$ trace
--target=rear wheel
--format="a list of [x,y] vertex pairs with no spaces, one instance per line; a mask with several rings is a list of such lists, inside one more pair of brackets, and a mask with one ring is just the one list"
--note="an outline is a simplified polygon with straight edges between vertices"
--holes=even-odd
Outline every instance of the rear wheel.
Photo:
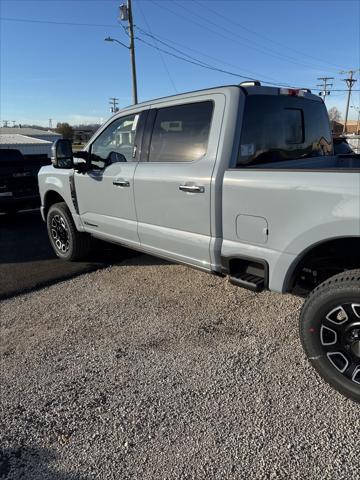
[[90,234],[78,232],[75,225],[70,212],[65,202],[61,202],[53,205],[50,208],[47,215],[47,229],[49,238],[54,251],[59,258],[70,261],[74,261],[82,259],[88,255],[91,245],[91,239]]
[[324,282],[313,291],[305,302],[300,315],[300,336],[305,351],[310,361],[317,371],[327,382],[341,393],[351,399],[360,402],[360,270],[353,270],[336,275]]

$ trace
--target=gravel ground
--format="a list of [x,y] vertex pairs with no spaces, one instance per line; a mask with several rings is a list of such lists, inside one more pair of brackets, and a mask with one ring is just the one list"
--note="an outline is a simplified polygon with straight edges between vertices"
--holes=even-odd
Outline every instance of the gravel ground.
[[231,285],[225,280],[181,266],[168,264],[146,256],[138,256],[121,265],[92,273],[28,294],[1,302],[0,310],[2,333],[1,348],[2,374],[0,434],[2,463],[0,469],[0,478],[54,480],[91,479],[302,479],[360,479],[359,429],[360,425],[359,406],[343,398],[320,380],[305,360],[298,340],[297,317],[302,301],[294,297],[267,293],[257,295]]

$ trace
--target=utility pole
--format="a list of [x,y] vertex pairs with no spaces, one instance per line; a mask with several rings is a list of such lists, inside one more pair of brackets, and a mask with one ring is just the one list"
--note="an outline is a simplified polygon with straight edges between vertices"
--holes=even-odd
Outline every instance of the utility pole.
[[329,80],[333,80],[335,78],[333,77],[320,77],[316,79],[319,80],[323,82],[322,84],[318,84],[317,86],[322,88],[322,90],[319,95],[324,97],[323,99],[325,103],[326,97],[328,95],[330,95],[330,90],[328,90],[328,87],[330,87],[334,85],[332,83],[328,83]]
[[355,134],[359,135],[360,119],[360,108],[358,107],[353,106],[349,107],[352,108],[356,110],[358,112],[357,125]]
[[111,97],[110,100],[109,105],[110,103],[110,111],[113,113],[115,113],[119,111],[118,104],[118,100],[120,99],[113,97]]
[[137,85],[136,69],[135,54],[134,31],[133,26],[133,22],[132,7],[131,0],[128,0],[127,4],[128,8],[128,16],[130,40],[130,46],[129,44],[130,50],[131,62],[132,72],[133,94],[133,98],[134,104],[138,104]]
[[131,0],[127,0],[127,4],[120,5],[119,9],[120,13],[119,16],[119,20],[128,22],[128,27],[126,28],[130,41],[130,45],[128,46],[116,39],[109,36],[103,40],[110,42],[115,42],[124,47],[130,50],[131,69],[132,75],[132,83],[133,103],[136,104],[138,103],[137,85],[136,67],[135,54],[134,31],[132,9],[132,5]]
[[347,130],[347,125],[349,108],[351,93],[352,88],[354,84],[357,80],[353,78],[354,72],[355,74],[357,70],[350,70],[348,71],[342,71],[338,73],[342,74],[346,74],[347,73],[349,75],[348,78],[343,79],[346,83],[348,87],[348,93],[346,106],[345,117],[344,125],[343,130],[343,134],[346,134]]
[[128,32],[130,40],[130,44],[129,46],[131,63],[132,77],[132,84],[133,100],[134,104],[138,104],[137,85],[136,67],[135,54],[134,31],[132,8],[131,0],[127,0],[127,4],[120,5],[120,19],[123,21],[128,21]]
[[53,119],[49,118],[49,129],[52,129],[52,120]]

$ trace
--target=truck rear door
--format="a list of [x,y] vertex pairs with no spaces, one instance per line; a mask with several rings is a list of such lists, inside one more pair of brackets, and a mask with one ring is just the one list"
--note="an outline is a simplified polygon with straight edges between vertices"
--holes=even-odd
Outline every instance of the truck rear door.
[[142,247],[152,253],[210,270],[210,254],[211,222],[210,210],[211,180],[216,159],[221,123],[225,105],[225,97],[221,94],[199,96],[185,100],[165,102],[151,110],[145,134],[141,160],[137,167],[134,180],[135,200],[138,222],[138,233]]

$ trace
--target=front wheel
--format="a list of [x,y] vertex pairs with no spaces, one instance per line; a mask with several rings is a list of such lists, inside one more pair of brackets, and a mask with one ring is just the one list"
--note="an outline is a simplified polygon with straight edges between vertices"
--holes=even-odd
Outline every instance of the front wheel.
[[300,335],[303,347],[310,361],[320,375],[333,387],[347,397],[360,403],[360,270],[352,270],[334,276],[324,282],[313,291],[304,303],[300,317]]
[[49,238],[54,251],[57,256],[63,260],[74,261],[82,259],[89,253],[91,244],[91,238],[89,234],[79,232],[76,228],[70,212],[65,202],[61,202],[53,205],[50,208],[47,215],[47,229]]

